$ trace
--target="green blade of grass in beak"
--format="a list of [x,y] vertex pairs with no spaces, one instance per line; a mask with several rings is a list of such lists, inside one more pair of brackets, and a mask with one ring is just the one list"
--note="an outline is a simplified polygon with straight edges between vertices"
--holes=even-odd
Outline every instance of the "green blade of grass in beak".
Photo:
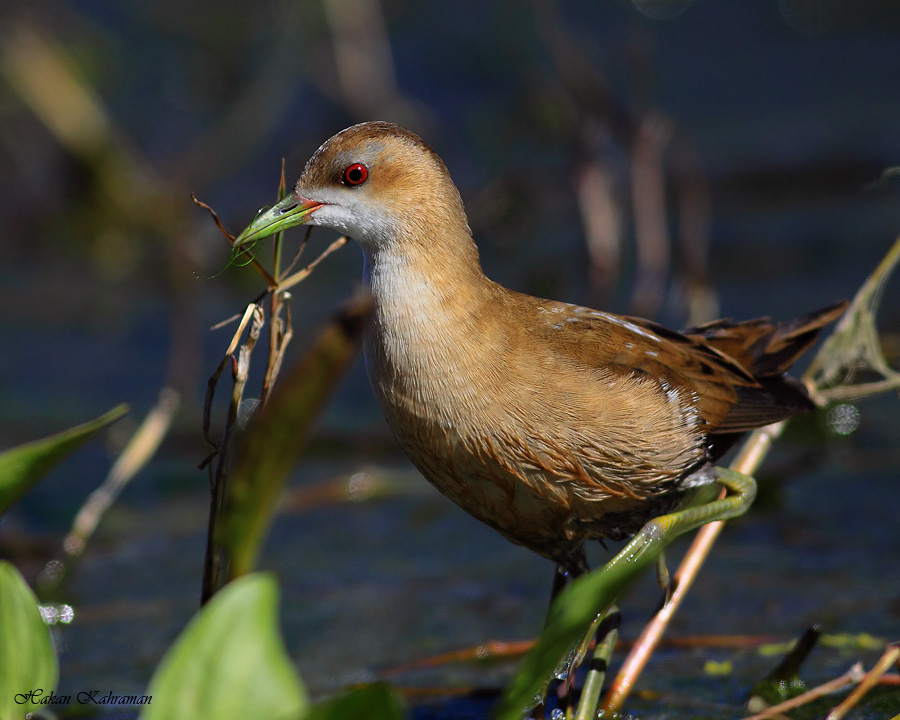
[[254,243],[283,230],[307,222],[310,214],[323,205],[323,203],[299,197],[290,192],[276,205],[259,213],[251,224],[240,233],[232,244],[234,248]]

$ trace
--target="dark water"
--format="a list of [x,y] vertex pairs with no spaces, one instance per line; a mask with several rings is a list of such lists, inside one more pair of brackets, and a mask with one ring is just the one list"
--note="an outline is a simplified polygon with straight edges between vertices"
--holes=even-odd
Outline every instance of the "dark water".
[[[4,446],[41,436],[128,401],[135,410],[106,447],[97,442],[65,464],[0,522],[0,547],[31,579],[55,551],[75,512],[108,469],[111,447],[146,413],[169,374],[175,323],[188,323],[188,360],[181,369],[185,406],[159,454],[110,511],[63,592],[76,621],[56,630],[61,662],[60,694],[96,688],[121,694],[142,693],[157,662],[197,607],[206,523],[206,476],[194,468],[207,451],[199,431],[200,398],[230,331],[207,332],[262,289],[248,269],[205,280],[226,264],[226,246],[199,210],[183,243],[191,276],[184,287],[172,281],[163,238],[123,225],[98,193],[88,162],[67,154],[13,93],[3,116],[0,270],[4,351],[0,356],[0,430]],[[851,295],[900,232],[898,181],[868,189],[885,167],[900,162],[900,16],[890,3],[830,4],[821,33],[795,30],[784,18],[792,4],[695,3],[670,21],[649,21],[626,3],[559,3],[574,42],[606,80],[612,96],[637,118],[653,108],[690,139],[711,194],[709,269],[723,315],[789,317]],[[357,363],[325,414],[310,453],[291,479],[294,491],[369,470],[396,481],[395,491],[383,499],[295,508],[278,517],[261,563],[281,578],[283,625],[289,650],[314,695],[378,677],[420,692],[410,699],[418,719],[482,717],[515,663],[396,670],[419,659],[497,639],[532,638],[542,621],[552,567],[467,517],[420,480],[393,446]],[[63,40],[133,143],[186,206],[192,189],[217,208],[234,231],[272,196],[280,157],[287,153],[290,176],[330,133],[364,117],[337,91],[328,30],[320,8],[301,14],[289,3],[124,6],[94,2],[60,4],[57,14],[36,10],[31,18]],[[565,92],[529,5],[499,2],[439,4],[385,3],[398,87],[415,109],[416,126],[441,153],[461,187],[488,275],[520,289],[584,303],[589,295],[582,237],[572,185],[581,152],[572,141],[579,109]],[[751,515],[730,525],[671,630],[671,636],[760,635],[787,642],[815,622],[830,636],[867,634],[890,641],[900,636],[900,464],[897,395],[861,404],[861,427],[848,438],[828,434],[823,416],[805,421],[780,443],[760,474],[763,491]],[[656,654],[635,697],[627,708],[639,718],[739,717],[750,687],[779,662],[755,649],[665,649]],[[350,246],[294,291],[295,359],[310,333],[357,284],[360,253]],[[268,124],[245,145],[237,132],[212,149],[208,167],[186,161],[270,61],[281,73],[254,115]],[[819,647],[802,671],[811,685],[837,676],[858,659],[871,666],[879,651]],[[623,600],[623,638],[634,638],[661,597],[650,577]],[[609,310],[627,310],[633,266],[627,251],[621,282],[612,290]],[[883,301],[881,329],[896,336],[899,323],[896,282]],[[675,326],[685,318],[676,281],[664,299],[661,316]],[[710,661],[732,663],[725,674],[710,674]],[[449,702],[428,688],[459,689]]]

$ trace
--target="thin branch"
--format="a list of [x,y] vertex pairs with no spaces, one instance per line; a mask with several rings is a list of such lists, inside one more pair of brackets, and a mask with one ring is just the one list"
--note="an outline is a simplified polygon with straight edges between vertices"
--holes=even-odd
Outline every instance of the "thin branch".
[[[205,439],[214,449],[213,453],[200,464],[200,468],[206,467],[219,451],[219,445],[210,437],[211,415],[212,404],[219,379],[227,364],[233,360],[232,356],[248,323],[257,309],[257,303],[250,303],[241,317],[241,321],[229,344],[219,364],[207,383],[207,391],[204,399],[202,419],[202,428]],[[220,327],[224,323],[220,323],[213,327]]]
[[269,356],[260,399],[260,403],[265,403],[280,371],[287,347],[293,335],[290,306],[291,295],[287,292],[279,291],[272,294],[270,327],[269,332]]
[[[226,491],[229,448],[238,419],[244,389],[249,372],[250,359],[265,320],[264,312],[261,306],[253,304],[248,307],[245,317],[253,318],[245,343],[240,347],[237,360],[233,362],[234,372],[234,381],[231,401],[221,443],[218,449],[218,461],[211,480],[211,498],[207,540],[201,595],[201,604],[205,604],[219,588],[223,574],[227,567],[229,558],[223,556],[221,550],[214,541],[217,520],[222,510]],[[239,332],[233,339],[223,362],[233,357],[235,342],[240,336]],[[211,378],[207,399],[209,404],[216,385]],[[209,431],[207,417],[204,418],[205,431]],[[241,331],[246,325],[246,321],[241,323]]]
[[157,402],[134,433],[110,469],[103,483],[90,494],[77,513],[69,533],[63,541],[64,560],[52,560],[40,575],[43,594],[52,594],[61,584],[71,568],[72,561],[83,554],[87,544],[105,514],[118,497],[123,489],[152,458],[168,431],[180,404],[179,394],[173,388],[165,387],[160,392]]
[[310,238],[312,227],[307,225],[305,234],[300,243],[296,252],[290,263],[281,274],[281,281],[291,272],[298,262]]
[[92,492],[74,519],[72,528],[63,545],[68,555],[73,556],[81,554],[104,514],[115,501],[122,490],[153,456],[167,433],[180,404],[179,394],[173,388],[162,388],[156,404],[147,415],[111,468],[103,484]]
[[744,720],[767,720],[781,715],[785,712],[801,706],[827,695],[842,691],[848,687],[859,683],[863,678],[865,673],[861,663],[857,663],[841,676],[816,687],[798,696],[781,703],[771,706],[764,711],[755,715],[744,718]]
[[233,244],[235,236],[229,232],[227,230],[215,210],[205,202],[199,200],[192,191],[191,196],[192,201],[198,206],[208,211],[222,234]]
[[895,643],[888,646],[879,660],[866,675],[855,689],[837,706],[828,714],[826,720],[842,720],[848,711],[857,705],[864,695],[876,685],[881,677],[900,659],[900,645]]
[[340,237],[329,245],[318,257],[305,268],[299,271],[278,284],[277,290],[282,292],[305,280],[309,275],[321,261],[341,247],[348,243],[348,237]]

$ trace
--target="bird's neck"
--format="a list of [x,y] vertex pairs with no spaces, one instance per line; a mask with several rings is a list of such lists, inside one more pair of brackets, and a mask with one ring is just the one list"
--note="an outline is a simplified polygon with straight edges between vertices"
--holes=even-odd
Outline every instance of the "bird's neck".
[[[381,244],[375,249],[365,248],[364,278],[378,305],[380,318],[391,325],[430,326],[454,325],[464,320],[467,315],[478,311],[496,286],[482,272],[476,247],[466,228],[457,231],[450,237],[433,238],[410,236]],[[401,326],[391,330],[403,331]]]
[[478,339],[492,320],[491,307],[500,288],[485,277],[479,263],[477,250],[466,228],[454,237],[437,238],[430,242],[423,238],[387,243],[365,253],[365,277],[376,302],[376,311],[365,342],[367,368],[376,394],[383,403],[406,402],[419,397],[434,408],[448,398],[469,392],[481,349]]

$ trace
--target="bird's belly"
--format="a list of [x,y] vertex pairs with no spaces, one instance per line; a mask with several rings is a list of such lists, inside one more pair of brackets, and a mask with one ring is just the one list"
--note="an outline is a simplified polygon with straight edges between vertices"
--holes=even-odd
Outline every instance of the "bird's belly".
[[512,541],[553,559],[568,554],[570,546],[581,543],[569,532],[573,510],[568,496],[540,492],[540,488],[549,488],[551,483],[524,483],[521,476],[494,458],[472,450],[467,441],[451,432],[441,431],[439,439],[409,432],[409,425],[393,428],[398,442],[422,475],[442,493],[475,518],[490,526]]
[[669,511],[683,495],[675,483],[657,484],[644,493],[623,490],[613,487],[606,491],[593,486],[590,493],[574,479],[535,466],[525,470],[518,461],[510,458],[497,439],[467,435],[465,429],[423,421],[422,416],[409,417],[395,404],[385,414],[401,447],[427,480],[464,510],[513,541],[557,562],[566,562],[586,539],[621,539],[632,535],[648,520]]
[[[554,408],[546,387],[515,395],[502,387],[475,387],[466,381],[467,373],[422,373],[421,360],[408,345],[404,356],[390,356],[369,338],[366,357],[371,384],[385,416],[400,445],[428,481],[466,511],[513,541],[557,561],[564,561],[587,538],[620,538],[635,533],[645,521],[668,510],[680,497],[678,482],[683,470],[700,460],[704,452],[696,442],[666,451],[634,441],[635,431],[626,424],[635,414],[627,411],[610,416],[602,431],[592,408],[577,409],[573,400]],[[535,418],[535,426],[523,425],[523,418]],[[463,367],[461,359],[449,366]]]

